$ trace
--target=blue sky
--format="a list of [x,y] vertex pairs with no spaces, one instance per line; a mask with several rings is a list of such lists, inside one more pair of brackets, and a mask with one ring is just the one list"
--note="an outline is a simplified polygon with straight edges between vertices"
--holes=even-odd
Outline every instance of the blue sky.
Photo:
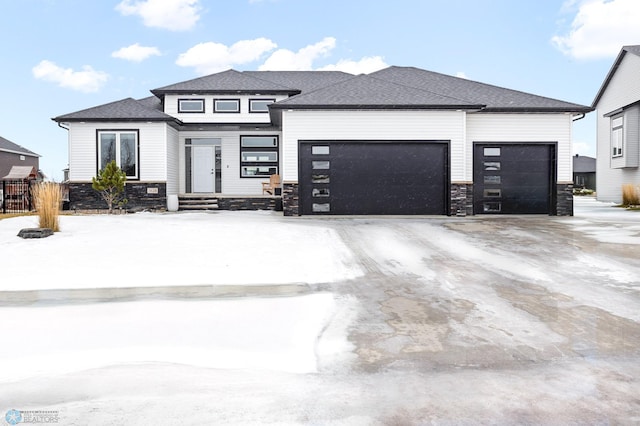
[[[148,90],[230,68],[239,70],[278,69],[336,69],[356,73],[371,72],[389,65],[413,66],[589,106],[622,46],[640,43],[640,0],[400,0],[392,1],[345,0],[0,0],[1,86],[4,99],[0,107],[0,135],[41,155],[41,169],[50,177],[60,181],[67,162],[67,133],[50,118],[127,97],[140,98],[151,95]],[[574,153],[595,156],[595,114],[591,114],[574,125]]]

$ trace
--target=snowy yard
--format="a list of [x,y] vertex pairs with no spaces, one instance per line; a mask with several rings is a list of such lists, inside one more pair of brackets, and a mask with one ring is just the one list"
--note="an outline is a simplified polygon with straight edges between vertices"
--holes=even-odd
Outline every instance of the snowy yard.
[[12,409],[55,411],[61,424],[328,424],[343,425],[453,423],[631,423],[640,421],[640,259],[640,215],[587,199],[577,199],[575,218],[532,216],[385,218],[285,218],[274,212],[238,212],[72,216],[61,217],[62,232],[42,240],[22,240],[15,235],[21,228],[37,226],[35,216],[0,220],[0,251],[3,261],[0,283],[0,334],[7,343],[0,347],[0,416]]

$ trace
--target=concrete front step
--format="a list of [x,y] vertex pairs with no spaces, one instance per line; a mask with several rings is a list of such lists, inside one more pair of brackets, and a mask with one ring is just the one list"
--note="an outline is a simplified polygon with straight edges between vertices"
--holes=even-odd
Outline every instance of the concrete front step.
[[218,201],[217,197],[213,197],[204,195],[193,195],[192,194],[185,196],[178,196],[179,205],[178,210],[214,210],[218,209]]

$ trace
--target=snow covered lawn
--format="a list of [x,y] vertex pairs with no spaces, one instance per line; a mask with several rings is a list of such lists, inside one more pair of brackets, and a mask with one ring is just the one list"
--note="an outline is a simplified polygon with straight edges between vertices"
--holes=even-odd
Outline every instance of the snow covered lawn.
[[67,216],[60,216],[61,232],[47,238],[24,240],[16,236],[21,228],[37,227],[37,217],[33,216],[0,220],[0,251],[3,261],[0,291],[21,290],[203,285],[214,284],[246,285],[331,282],[350,279],[362,275],[362,270],[354,261],[352,254],[332,229],[289,220],[283,221],[281,215],[270,212],[220,212],[216,213],[186,213]]

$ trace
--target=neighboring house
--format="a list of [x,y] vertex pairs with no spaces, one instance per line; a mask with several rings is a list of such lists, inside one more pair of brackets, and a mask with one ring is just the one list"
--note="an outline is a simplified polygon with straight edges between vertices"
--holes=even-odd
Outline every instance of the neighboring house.
[[624,46],[621,50],[595,98],[592,105],[597,111],[597,200],[620,203],[622,199],[622,185],[627,184],[640,185],[640,45]]
[[448,215],[530,213],[557,215],[573,215],[571,138],[573,121],[593,108],[409,67],[391,67],[371,74],[355,76],[340,72],[227,71],[151,90],[153,96],[139,100],[129,98],[53,118],[69,132],[69,179],[71,208],[102,208],[101,201],[91,189],[91,178],[109,161],[115,159],[128,176],[127,190],[128,208],[163,208],[179,195],[185,204],[194,196],[214,197],[219,208],[273,208],[280,197],[262,194],[262,183],[275,173],[282,178],[282,203],[285,215],[330,214],[425,214]]
[[596,191],[596,159],[588,156],[581,156],[577,154],[573,157],[573,176],[574,186],[577,188],[582,188]]
[[8,175],[13,166],[32,167],[39,171],[39,155],[21,146],[2,137],[0,137],[0,179]]

